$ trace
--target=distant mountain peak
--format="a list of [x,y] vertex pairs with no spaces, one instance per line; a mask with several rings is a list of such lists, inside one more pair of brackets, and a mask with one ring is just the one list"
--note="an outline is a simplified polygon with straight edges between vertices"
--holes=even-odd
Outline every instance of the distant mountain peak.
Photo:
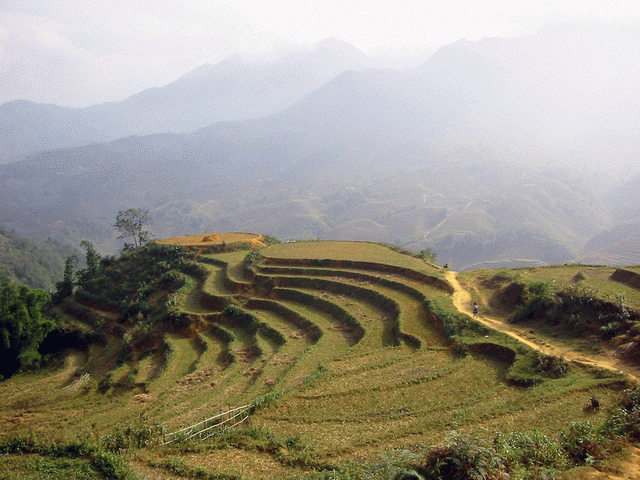
[[316,52],[329,52],[335,54],[337,53],[347,57],[367,59],[369,58],[366,54],[354,46],[347,42],[333,37],[329,37],[317,43],[314,48]]
[[339,39],[335,37],[328,37],[315,44],[315,48],[316,50],[329,48],[332,49],[336,48],[341,49],[346,48],[351,49],[355,49],[355,47],[345,41]]
[[248,63],[238,54],[235,54],[225,58],[216,64],[206,63],[199,66],[182,76],[177,82],[180,83],[185,81],[192,82],[201,82],[209,80],[212,75],[219,74],[222,72],[235,70],[239,65]]
[[234,63],[238,63],[243,62],[243,59],[240,54],[234,54],[222,60],[219,64]]

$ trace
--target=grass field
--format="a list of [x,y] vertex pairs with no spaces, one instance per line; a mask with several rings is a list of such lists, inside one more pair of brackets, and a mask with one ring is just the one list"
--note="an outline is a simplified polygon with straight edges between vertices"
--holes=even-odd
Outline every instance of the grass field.
[[[66,441],[77,439],[98,444],[122,431],[122,426],[163,425],[168,432],[192,425],[230,409],[255,402],[256,407],[249,421],[206,442],[158,446],[159,433],[145,446],[117,451],[132,470],[150,478],[389,478],[456,432],[490,440],[498,433],[538,431],[557,441],[573,422],[601,423],[629,382],[618,372],[570,362],[566,375],[525,384],[513,383],[512,367],[534,351],[505,334],[479,326],[471,318],[458,312],[452,302],[453,288],[444,269],[385,245],[362,242],[302,242],[257,246],[256,234],[240,238],[208,233],[208,243],[247,242],[258,247],[251,262],[244,262],[249,250],[201,254],[194,259],[201,271],[183,289],[175,308],[191,323],[179,332],[167,332],[151,350],[127,350],[125,341],[107,330],[108,343],[70,352],[40,371],[22,373],[0,383],[0,441],[31,434],[40,439]],[[624,301],[632,309],[640,308],[640,291],[610,279],[612,268],[577,266],[466,272],[457,277],[485,314],[505,322],[511,311],[491,301],[497,290],[512,282],[546,282],[559,290],[577,285],[607,299]],[[47,468],[68,469],[70,479],[94,464],[61,466],[47,455],[13,456],[0,469],[6,479]],[[561,338],[542,325],[536,335],[582,349],[581,339]],[[604,409],[600,415],[585,408],[591,396],[598,396]],[[174,242],[192,247],[204,235]]]

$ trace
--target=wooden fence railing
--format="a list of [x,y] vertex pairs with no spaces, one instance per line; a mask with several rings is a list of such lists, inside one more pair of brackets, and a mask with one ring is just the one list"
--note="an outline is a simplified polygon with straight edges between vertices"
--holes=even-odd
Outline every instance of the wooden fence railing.
[[234,427],[246,421],[249,417],[253,404],[249,404],[235,408],[204,420],[198,423],[164,435],[161,445],[166,445],[177,442],[193,439],[204,440],[211,437],[221,430]]

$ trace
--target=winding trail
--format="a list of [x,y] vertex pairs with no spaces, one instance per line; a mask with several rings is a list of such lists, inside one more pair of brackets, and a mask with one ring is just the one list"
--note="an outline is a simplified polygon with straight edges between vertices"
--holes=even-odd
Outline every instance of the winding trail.
[[[640,377],[640,369],[621,362],[613,356],[613,353],[594,356],[555,345],[544,339],[536,336],[528,331],[505,322],[483,315],[478,315],[475,320],[494,330],[499,331],[534,349],[546,354],[564,358],[570,362],[589,365],[625,374],[633,381],[638,382]],[[457,272],[449,270],[446,273],[446,280],[450,283],[454,290],[452,297],[452,303],[457,310],[465,315],[472,316],[471,295],[459,282],[457,278]]]

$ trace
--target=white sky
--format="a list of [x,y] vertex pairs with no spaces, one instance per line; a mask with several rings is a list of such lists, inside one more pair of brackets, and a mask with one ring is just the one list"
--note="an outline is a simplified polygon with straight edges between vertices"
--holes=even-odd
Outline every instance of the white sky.
[[492,36],[511,37],[530,33],[546,23],[557,21],[640,21],[640,1],[603,0],[535,0],[506,3],[502,0],[452,0],[445,2],[427,2],[423,0],[370,1],[338,0],[225,0],[153,0],[0,0],[0,103],[19,98],[70,106],[84,106],[111,100],[120,100],[149,87],[165,85],[205,62],[215,63],[233,54],[264,56],[309,47],[326,37],[335,37],[348,42],[373,57],[390,61],[397,67],[415,66],[424,61],[438,48],[463,38],[474,40]]

